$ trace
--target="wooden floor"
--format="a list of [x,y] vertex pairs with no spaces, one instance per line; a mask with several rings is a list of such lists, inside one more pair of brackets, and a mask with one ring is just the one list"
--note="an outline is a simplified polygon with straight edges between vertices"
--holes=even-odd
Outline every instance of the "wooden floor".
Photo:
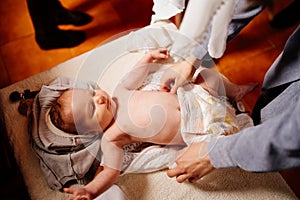
[[[62,4],[69,9],[83,11],[93,16],[93,20],[90,24],[80,27],[65,26],[61,28],[85,30],[87,36],[87,40],[78,46],[73,48],[50,50],[41,50],[36,43],[34,37],[34,29],[27,9],[26,0],[0,0],[0,7],[0,89],[38,73],[51,68],[58,64],[92,49],[104,43],[117,35],[129,30],[139,28],[149,24],[152,12],[152,0],[61,0]],[[228,46],[224,56],[216,62],[220,71],[231,80],[236,83],[257,82],[261,84],[265,73],[275,59],[281,51],[288,37],[297,26],[286,29],[280,30],[273,29],[269,24],[268,13],[266,9],[250,23]],[[288,182],[296,182],[291,186],[299,195],[299,184],[295,186],[300,181],[299,172],[284,173]],[[252,109],[259,94],[259,88],[245,97],[244,103],[249,111]],[[275,6],[274,13],[279,11],[289,4],[290,0],[275,0]]]
[[152,0],[137,0],[61,0],[62,4],[69,9],[83,11],[91,15],[93,18],[92,22],[82,27],[62,26],[65,29],[75,29],[84,30],[87,36],[87,40],[78,46],[73,48],[68,48],[52,50],[41,50],[35,41],[34,30],[27,7],[26,0],[0,0],[0,12],[1,16],[0,23],[0,83],[0,87],[4,87],[11,84],[50,68],[60,63],[94,48],[106,41],[110,38],[125,31],[142,27],[149,24],[152,13]]

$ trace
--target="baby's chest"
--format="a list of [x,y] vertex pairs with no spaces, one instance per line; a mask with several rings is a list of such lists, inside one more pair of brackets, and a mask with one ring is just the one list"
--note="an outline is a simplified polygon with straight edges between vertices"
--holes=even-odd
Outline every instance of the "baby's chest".
[[132,95],[129,101],[128,106],[128,110],[133,112],[131,113],[136,113],[137,110],[139,112],[137,113],[148,115],[152,113],[153,114],[162,114],[162,112],[166,114],[173,114],[179,110],[179,103],[176,95],[171,94],[164,92],[139,92],[141,93],[136,93]]
[[143,94],[144,93],[140,93],[131,96],[125,104],[123,104],[118,115],[118,124],[123,131],[135,138],[143,138],[143,141],[153,142],[158,143],[165,144],[166,141],[170,142],[170,138],[175,137],[171,134],[176,134],[180,128],[180,123],[181,117],[179,108],[179,104],[177,100],[174,96],[165,94],[157,95],[160,93],[153,94],[149,93]]
[[131,97],[128,101],[128,107],[127,111],[130,118],[135,123],[141,126],[147,126],[152,123],[153,124],[159,124],[163,122],[166,123],[171,121],[175,121],[178,117],[180,120],[180,113],[179,104],[177,99],[175,95],[170,94],[161,92],[145,92],[141,93],[137,93],[131,96]]

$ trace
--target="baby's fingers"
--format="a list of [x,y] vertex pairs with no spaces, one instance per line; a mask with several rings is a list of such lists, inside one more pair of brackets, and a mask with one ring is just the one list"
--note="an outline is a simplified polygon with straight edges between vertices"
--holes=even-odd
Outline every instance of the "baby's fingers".
[[164,48],[162,48],[158,50],[160,53],[160,54],[169,55],[169,53],[168,49]]
[[151,52],[151,56],[156,59],[167,59],[169,57],[169,53],[167,49],[163,48],[164,49],[159,49]]
[[83,193],[81,190],[82,189],[76,188],[65,188],[62,190],[66,193],[76,195]]
[[63,190],[65,193],[72,194],[74,193],[74,189],[70,188],[63,188]]
[[90,196],[85,195],[81,190],[80,188],[79,190],[75,188],[64,188],[63,190],[64,192],[72,195],[69,199],[70,200],[87,200],[92,199],[88,197]]

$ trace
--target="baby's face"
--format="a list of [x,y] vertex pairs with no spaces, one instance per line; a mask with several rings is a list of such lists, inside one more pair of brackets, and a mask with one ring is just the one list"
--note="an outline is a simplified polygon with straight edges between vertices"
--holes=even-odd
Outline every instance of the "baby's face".
[[77,130],[86,134],[102,132],[104,131],[113,119],[116,107],[115,103],[106,92],[100,89],[96,90],[75,89],[66,92],[64,97],[68,99],[69,103],[69,108],[65,109],[69,109],[73,116],[73,120],[75,123]]

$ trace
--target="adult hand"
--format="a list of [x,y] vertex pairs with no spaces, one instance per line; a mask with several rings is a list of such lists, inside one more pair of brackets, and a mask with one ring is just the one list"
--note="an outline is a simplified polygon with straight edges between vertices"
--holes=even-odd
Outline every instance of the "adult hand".
[[227,32],[228,26],[232,18],[234,11],[235,7],[239,0],[189,0],[189,2],[185,12],[184,17],[180,26],[180,32],[193,39],[199,42],[206,43],[205,41],[207,36],[209,26],[211,23],[211,30],[210,34],[207,48],[209,53],[211,57],[216,58],[220,58],[223,54],[226,48]]
[[181,183],[188,179],[191,182],[195,182],[201,178],[215,169],[211,163],[210,158],[208,154],[208,146],[206,142],[198,142],[200,143],[196,143],[192,144],[186,148],[182,154],[177,157],[175,163],[176,161],[177,166],[167,171],[167,175],[170,177],[176,177],[177,182]]
[[161,79],[161,88],[159,88],[163,91],[169,92],[175,94],[178,88],[179,87],[185,84],[191,77],[194,74],[195,70],[195,69],[192,64],[187,61],[183,61],[181,62],[180,62],[167,69],[164,73]]

